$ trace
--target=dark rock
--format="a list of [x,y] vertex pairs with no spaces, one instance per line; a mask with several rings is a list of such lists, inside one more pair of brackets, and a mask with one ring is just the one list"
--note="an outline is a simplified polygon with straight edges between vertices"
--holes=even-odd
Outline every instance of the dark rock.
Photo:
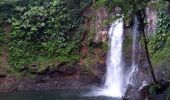
[[74,66],[75,65],[71,66],[60,66],[58,70],[58,72],[64,75],[72,75],[76,74],[80,71],[80,67],[76,65]]
[[119,7],[115,7],[115,11],[114,9],[115,14],[121,14],[122,9]]
[[150,100],[151,98],[149,94],[149,90],[150,86],[149,84],[144,84],[138,89],[139,93],[139,100]]
[[90,45],[91,47],[96,48],[101,48],[102,44],[103,43],[98,43],[92,42]]
[[[169,92],[168,90],[169,82],[162,80],[161,81],[157,83],[157,87],[155,89],[155,94],[152,94],[151,96],[153,100],[170,100],[168,99],[167,99]],[[154,86],[153,84],[152,86]]]
[[133,89],[133,86],[129,84],[128,83],[127,88],[124,95],[123,100],[128,100],[130,97],[130,95]]
[[44,76],[42,77],[36,77],[35,80],[36,83],[47,83],[47,82],[49,78],[49,77]]
[[26,67],[28,68],[28,72],[32,73],[33,74],[41,74],[42,72],[42,74],[47,72],[48,71],[50,66],[44,66],[44,68],[40,70],[40,66],[42,66],[38,63],[34,64],[30,65],[32,66]]
[[156,93],[159,94],[164,93],[162,92],[166,91],[169,86],[170,82],[168,82],[164,80],[160,80],[158,84],[159,86],[159,88],[157,88]]
[[0,78],[5,78],[7,75],[4,73],[0,73]]
[[92,65],[92,72],[95,77],[99,79],[99,83],[100,82],[104,81],[104,77],[106,72],[106,64],[100,64],[98,61],[97,63]]
[[145,83],[144,81],[142,85],[142,87],[141,85],[139,89],[134,88],[132,85],[128,85],[126,91],[125,92],[125,96],[124,94],[123,100],[151,100],[151,98],[149,92],[150,85]]

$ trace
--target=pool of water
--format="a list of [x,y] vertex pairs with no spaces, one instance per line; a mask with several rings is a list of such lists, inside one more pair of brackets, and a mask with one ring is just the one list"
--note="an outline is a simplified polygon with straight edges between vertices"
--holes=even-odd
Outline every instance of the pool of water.
[[0,96],[0,100],[121,100],[117,98],[105,97],[104,96],[96,97],[90,96],[92,97],[87,96],[83,96],[88,93],[88,90],[58,90],[56,91],[21,91],[10,93],[1,93]]

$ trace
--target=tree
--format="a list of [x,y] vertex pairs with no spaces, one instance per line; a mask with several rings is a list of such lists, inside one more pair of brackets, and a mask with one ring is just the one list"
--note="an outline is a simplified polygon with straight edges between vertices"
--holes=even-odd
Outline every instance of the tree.
[[146,56],[149,66],[149,67],[153,80],[155,83],[156,85],[157,81],[154,73],[154,71],[151,61],[149,54],[148,48],[148,44],[145,33],[144,29],[145,23],[144,25],[144,20],[145,16],[144,9],[143,9],[140,11],[135,13],[135,15],[139,18],[137,19],[141,22],[139,23],[140,25],[139,24],[140,29],[139,29],[143,37],[145,52]]

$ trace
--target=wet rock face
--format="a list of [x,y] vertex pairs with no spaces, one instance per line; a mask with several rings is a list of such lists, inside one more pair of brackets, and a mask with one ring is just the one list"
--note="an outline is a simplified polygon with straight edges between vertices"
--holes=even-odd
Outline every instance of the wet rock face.
[[102,7],[100,8],[95,11],[96,15],[96,20],[95,24],[96,34],[93,41],[96,43],[105,42],[106,41],[108,36],[107,37],[108,31],[108,27],[106,26],[104,26],[104,21],[108,19],[108,14],[109,16],[108,10],[107,12],[106,8]]
[[108,27],[109,26],[105,25],[106,19],[107,21],[109,17],[109,13],[106,8],[102,7],[100,7],[96,9],[92,8],[94,7],[89,6],[88,5],[84,11],[83,9],[83,16],[85,19],[82,24],[83,24],[84,30],[85,28],[85,32],[82,33],[82,40],[85,45],[89,43],[89,42],[91,43],[95,43],[99,44],[100,43],[107,42],[108,38]]
[[166,61],[161,64],[154,66],[158,69],[155,69],[155,72],[158,79],[159,79],[169,80],[170,82],[169,78],[170,80],[170,72],[169,74],[170,70],[170,66],[169,68],[170,62],[170,61],[168,58]]
[[125,93],[125,97],[124,95],[123,100],[151,100],[151,97],[149,95],[149,87],[151,86],[148,85],[142,86],[138,89],[137,89],[130,85],[129,86],[128,84],[127,89]]
[[92,72],[97,79],[99,79],[100,84],[101,83],[104,82],[105,77],[103,76],[105,76],[106,68],[106,64],[101,64],[97,62],[97,63],[92,65]]
[[[94,75],[90,74],[87,73],[82,71],[83,72],[77,73],[78,72],[72,72],[74,71],[76,70],[76,67],[72,68],[68,68],[66,69],[63,67],[59,70],[63,72],[59,72],[57,71],[50,73],[36,75],[32,78],[27,77],[23,77],[19,79],[13,76],[9,76],[5,78],[0,78],[0,93],[3,92],[17,91],[22,90],[49,90],[66,89],[86,89],[90,88],[89,86],[96,84],[98,84],[98,78],[94,77]],[[68,71],[69,70],[69,73]]]
[[168,13],[170,16],[170,2],[169,0],[168,9]]
[[[169,82],[162,80],[160,80],[156,85],[154,84],[146,84],[144,81],[142,84],[139,88],[136,88],[130,85],[127,86],[127,91],[126,89],[125,96],[123,97],[124,99],[122,100],[166,100],[168,94],[168,90]],[[153,93],[149,90],[152,90],[152,92],[154,87],[154,93]],[[156,88],[155,86],[156,86],[158,85],[160,86]]]
[[156,29],[157,25],[157,11],[154,9],[147,7],[146,10],[146,19],[148,24],[146,25],[145,30],[148,35],[152,35],[152,33],[154,33]]

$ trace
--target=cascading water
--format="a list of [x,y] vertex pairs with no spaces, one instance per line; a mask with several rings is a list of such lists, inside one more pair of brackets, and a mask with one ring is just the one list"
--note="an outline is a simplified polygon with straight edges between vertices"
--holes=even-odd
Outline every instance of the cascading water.
[[104,86],[102,89],[98,89],[98,91],[93,91],[93,96],[98,96],[100,95],[114,97],[122,97],[123,95],[123,76],[122,69],[123,71],[122,55],[122,51],[123,35],[123,23],[122,19],[121,19],[112,23],[111,28],[110,26],[109,32],[110,48],[108,55],[107,62],[107,67],[106,78]]
[[139,50],[137,50],[139,47],[138,48],[139,44],[138,39],[139,35],[138,32],[139,34],[138,29],[139,22],[136,16],[134,18],[134,22],[133,26],[134,24],[133,29],[133,38],[132,53],[132,62],[129,75],[128,76],[127,80],[127,84],[135,85],[135,72],[139,71],[138,70],[138,61],[136,60],[138,60],[137,56],[138,58],[138,52],[137,51]]
[[109,32],[110,44],[110,49],[108,54],[107,65],[107,70],[105,84],[105,90],[103,91],[105,95],[116,97],[121,97],[122,95],[123,88],[122,85],[123,85],[122,82],[123,78],[122,73],[123,75],[122,70],[123,66],[122,61],[122,51],[123,35],[123,21],[121,20],[117,20],[119,21],[114,22],[110,28]]

